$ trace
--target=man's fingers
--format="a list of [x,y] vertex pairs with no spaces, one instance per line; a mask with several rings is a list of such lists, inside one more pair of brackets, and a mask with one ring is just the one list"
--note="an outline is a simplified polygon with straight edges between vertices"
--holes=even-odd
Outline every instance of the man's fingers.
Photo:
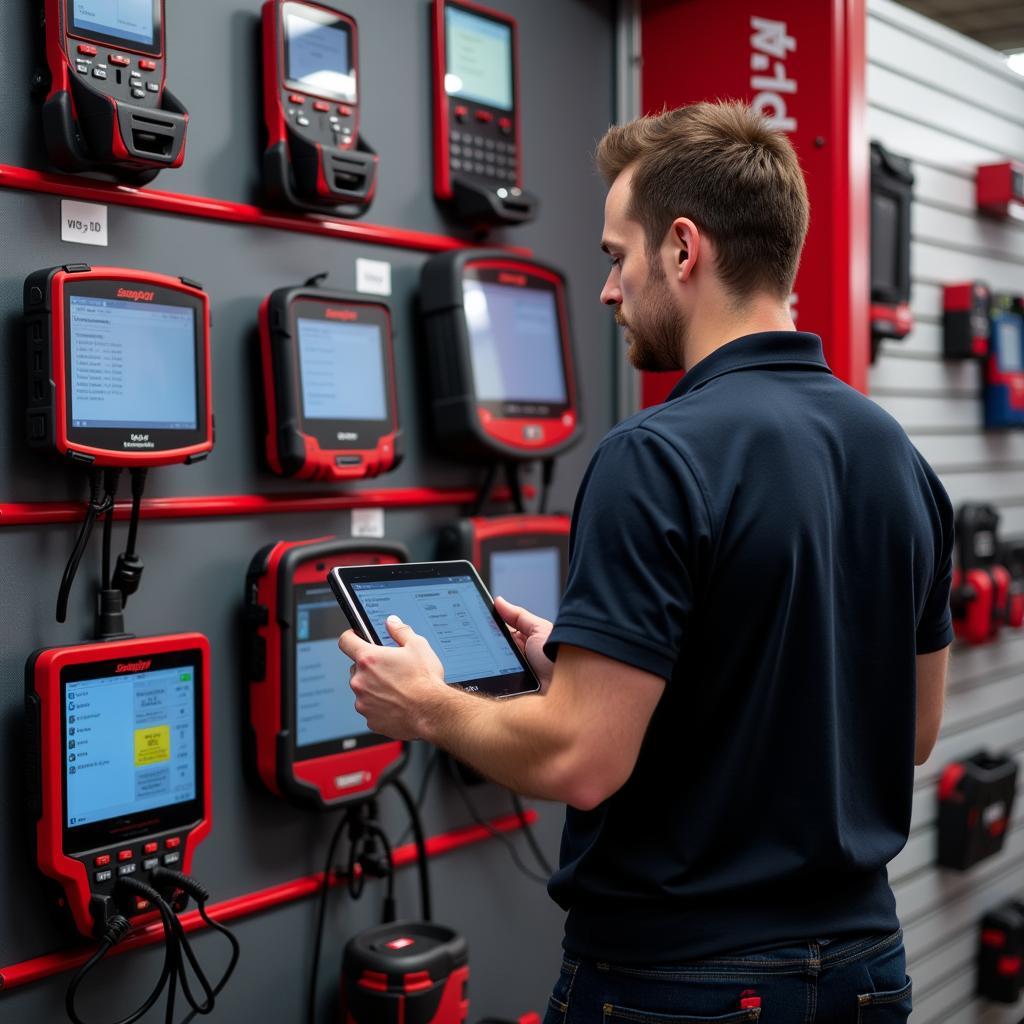
[[524,608],[513,604],[502,597],[498,596],[494,601],[495,606],[507,625],[517,630],[527,638],[540,628],[551,625],[546,620],[530,612]]
[[402,621],[399,616],[393,614],[386,617],[386,624],[388,631],[391,636],[399,645],[403,647],[409,644],[417,635],[413,629]]
[[374,645],[368,643],[360,637],[355,631],[350,629],[346,631],[340,636],[338,645],[342,652],[353,661],[368,647],[373,647]]

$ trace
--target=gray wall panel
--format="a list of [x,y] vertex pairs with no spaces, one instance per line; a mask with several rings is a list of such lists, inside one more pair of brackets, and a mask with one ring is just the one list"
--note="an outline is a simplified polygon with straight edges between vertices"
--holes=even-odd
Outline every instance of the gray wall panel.
[[[1019,224],[978,217],[974,200],[974,167],[1024,152],[1024,81],[1007,72],[996,54],[888,0],[868,0],[868,128],[870,137],[912,160],[916,181],[912,217],[913,333],[903,342],[886,342],[870,376],[873,397],[904,424],[912,440],[939,473],[955,504],[967,501],[990,501],[1000,510],[1004,535],[1024,536],[1024,435],[1017,432],[997,433],[983,431],[979,366],[942,360],[942,284],[979,278],[998,289],[1021,291],[1024,232]],[[1007,631],[994,643],[981,647],[954,647],[950,687],[941,737],[929,762],[917,770],[910,842],[889,867],[906,936],[910,972],[915,982],[914,1024],[1007,1024],[1020,1018],[1021,1007],[1001,1009],[974,997],[978,922],[986,910],[1024,890],[1024,809],[1018,804],[1005,851],[962,874],[935,868],[937,802],[934,788],[945,764],[983,747],[1008,751],[1024,765],[1024,636]]]

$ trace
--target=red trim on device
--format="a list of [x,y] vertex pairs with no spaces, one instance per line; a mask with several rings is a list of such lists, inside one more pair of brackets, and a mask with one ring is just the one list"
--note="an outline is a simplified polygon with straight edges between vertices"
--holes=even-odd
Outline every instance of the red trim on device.
[[122,657],[130,661],[133,657],[198,649],[202,663],[203,765],[204,777],[201,781],[205,815],[189,832],[186,838],[182,869],[188,873],[195,848],[209,833],[212,815],[212,785],[210,729],[210,652],[208,638],[196,632],[173,635],[135,638],[123,641],[90,643],[42,650],[33,665],[33,688],[40,701],[40,749],[51,754],[40,758],[40,781],[41,813],[36,825],[37,859],[40,871],[62,884],[67,904],[77,927],[85,935],[92,934],[94,924],[90,908],[90,889],[87,869],[82,862],[63,853],[63,759],[53,753],[62,751],[60,685],[60,673],[65,667]]
[[[294,495],[213,495],[194,497],[144,499],[141,508],[141,519],[169,519],[301,513],[330,512],[369,507],[400,508],[410,507],[471,504],[479,495],[478,489],[395,488],[363,491],[348,494]],[[22,525],[47,525],[79,523],[85,511],[85,504],[77,502],[30,502],[26,503],[0,503],[0,527]],[[115,504],[114,517],[118,522],[130,519],[131,502],[122,501]],[[506,486],[494,490],[494,501],[509,501],[512,495]],[[531,497],[535,494],[535,487],[524,488],[524,496]]]
[[[147,271],[123,268],[93,267],[86,271],[70,273],[59,268],[51,277],[52,360],[55,390],[54,429],[54,444],[59,454],[66,455],[72,451],[94,456],[97,466],[157,466],[181,463],[196,455],[211,452],[214,442],[210,340],[210,305],[208,295],[200,289],[186,284],[179,278]],[[195,325],[204,335],[205,392],[205,439],[193,445],[155,452],[117,452],[70,441],[67,434],[67,417],[68,401],[64,344],[64,287],[66,282],[97,281],[103,280],[150,285],[186,294],[200,300],[202,309],[202,323]]]
[[[225,900],[207,907],[208,914],[217,922],[225,923],[314,896],[318,893],[323,879],[322,872]],[[95,951],[95,945],[89,944],[84,947],[41,956],[0,968],[0,991],[17,988],[78,967],[87,961]],[[426,844],[428,857],[439,856],[491,838],[491,834],[484,826],[472,825],[428,838]],[[162,924],[153,922],[111,949],[108,956],[115,956],[163,941]],[[409,843],[394,850],[394,867],[404,867],[418,862],[415,844]],[[516,831],[524,826],[515,814],[491,820],[490,826],[502,834]],[[193,932],[207,927],[197,911],[190,911],[179,918],[186,932]],[[536,810],[528,809],[525,816],[527,824],[533,824],[539,818]],[[336,874],[329,882],[333,886],[344,880],[344,875]]]
[[945,312],[969,312],[973,309],[975,282],[945,285],[943,289],[943,307]]
[[[382,772],[403,756],[403,744],[397,741],[347,753],[329,755],[324,757],[294,762],[291,768],[295,777],[317,788],[327,802],[339,797],[348,798],[376,788]],[[362,778],[359,783],[342,787],[337,784],[338,777],[359,773]]]
[[942,801],[952,800],[956,794],[956,789],[965,773],[965,766],[961,763],[954,763],[947,766],[941,776],[938,788],[938,798]]
[[1000,949],[1005,948],[1008,937],[1005,931],[999,929],[992,928],[988,929],[984,929],[981,934],[981,943],[987,947]]
[[469,521],[473,524],[474,536],[474,545],[473,562],[478,562],[482,543],[498,537],[517,536],[527,533],[534,534],[550,534],[556,536],[569,535],[572,520],[566,515],[510,515],[497,517],[474,517]]
[[[312,214],[294,214],[265,210],[254,205],[205,197],[153,190],[0,164],[0,188],[9,188],[89,201],[149,209],[160,212],[289,231],[327,236],[369,244],[432,252],[480,248],[475,244],[452,237],[394,227],[381,226]],[[520,256],[531,256],[531,250],[518,246],[497,246]]]
[[976,180],[976,202],[979,210],[992,216],[1005,217],[1009,215],[1010,207],[1012,203],[1024,203],[1024,196],[1015,192],[1013,187],[1015,175],[1024,175],[1024,164],[1009,161],[977,167]]

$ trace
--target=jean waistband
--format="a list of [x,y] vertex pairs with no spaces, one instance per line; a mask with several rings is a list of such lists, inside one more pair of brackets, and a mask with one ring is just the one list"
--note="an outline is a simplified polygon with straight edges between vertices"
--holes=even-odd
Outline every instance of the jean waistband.
[[[782,946],[764,951],[656,966],[623,965],[595,960],[593,964],[598,969],[637,976],[664,977],[671,975],[748,973],[753,969],[759,973],[784,975],[802,973],[809,970],[819,973],[880,954],[902,942],[902,929],[891,933],[863,936],[855,939],[834,941],[822,939]],[[580,961],[565,956],[562,968],[575,970]]]

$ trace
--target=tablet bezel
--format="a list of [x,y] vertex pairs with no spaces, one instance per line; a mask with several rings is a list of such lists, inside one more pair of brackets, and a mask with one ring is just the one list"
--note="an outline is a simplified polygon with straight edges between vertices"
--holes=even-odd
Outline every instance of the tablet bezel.
[[363,606],[351,588],[356,583],[408,580],[428,580],[451,576],[467,576],[472,580],[506,642],[521,666],[521,672],[446,684],[471,692],[478,692],[492,697],[501,698],[540,692],[541,685],[526,659],[515,643],[504,621],[495,608],[491,596],[472,563],[465,560],[437,562],[405,563],[394,565],[336,566],[328,573],[328,581],[353,629],[369,642],[383,646],[381,639],[373,629]]

